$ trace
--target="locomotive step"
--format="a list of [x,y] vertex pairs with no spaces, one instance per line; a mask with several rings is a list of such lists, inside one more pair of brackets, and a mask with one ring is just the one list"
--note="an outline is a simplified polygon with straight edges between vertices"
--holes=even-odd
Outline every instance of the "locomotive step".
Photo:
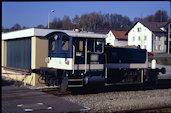
[[68,81],[83,81],[83,79],[68,79]]

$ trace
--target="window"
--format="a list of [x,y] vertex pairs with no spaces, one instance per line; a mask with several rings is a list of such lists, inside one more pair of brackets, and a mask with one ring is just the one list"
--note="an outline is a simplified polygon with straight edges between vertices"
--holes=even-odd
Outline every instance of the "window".
[[83,40],[79,41],[79,51],[81,51],[82,53],[83,49],[83,41],[81,41]]
[[102,41],[98,41],[97,39],[95,47],[95,52],[102,52],[103,42]]
[[135,41],[135,37],[133,37],[133,41]]
[[161,41],[161,36],[158,37],[159,41]]
[[158,50],[158,48],[159,47],[155,46],[155,50]]
[[88,46],[87,49],[88,52],[103,52],[103,48],[104,44],[103,41],[100,40],[88,39],[87,46]]
[[138,39],[140,42],[141,39],[139,35]]
[[148,40],[147,39],[147,36],[144,36],[144,41]]
[[62,50],[66,51],[69,50],[69,37],[68,37],[64,35],[62,39]]
[[82,52],[83,50],[83,40],[76,39],[75,41],[76,51],[77,52]]
[[162,50],[162,49],[161,45],[158,45],[158,50]]
[[55,39],[53,38],[52,37],[49,41],[49,49],[50,51],[54,51],[55,49]]
[[55,49],[55,41],[53,41],[52,44],[52,49],[50,50],[54,51]]
[[137,32],[141,32],[141,28],[139,28],[141,27],[137,28]]
[[6,42],[6,62],[7,60],[6,65],[7,67],[11,67],[25,69],[30,69],[31,67],[31,38],[22,38],[24,39],[20,39],[8,40]]
[[94,50],[93,51],[94,45],[94,40],[92,39],[88,39],[87,46],[87,51],[89,52],[93,52]]

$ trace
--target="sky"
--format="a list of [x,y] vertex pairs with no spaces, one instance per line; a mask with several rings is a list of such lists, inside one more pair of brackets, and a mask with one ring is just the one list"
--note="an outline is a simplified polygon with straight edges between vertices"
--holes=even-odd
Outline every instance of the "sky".
[[168,16],[170,16],[170,10],[171,10],[169,1],[63,1],[65,2],[59,1],[53,1],[49,2],[44,1],[32,2],[34,1],[20,2],[11,2],[3,1],[2,4],[2,27],[6,28],[10,28],[16,24],[27,27],[35,27],[38,25],[43,24],[45,27],[48,23],[48,14],[52,11],[50,10],[55,10],[55,12],[50,14],[50,21],[53,21],[54,17],[62,19],[65,15],[70,17],[71,20],[75,15],[81,16],[82,14],[94,12],[105,14],[109,13],[110,14],[121,14],[122,16],[126,16],[130,18],[130,20],[132,20],[136,17],[146,17],[146,16],[154,14],[157,10],[163,10],[167,11]]

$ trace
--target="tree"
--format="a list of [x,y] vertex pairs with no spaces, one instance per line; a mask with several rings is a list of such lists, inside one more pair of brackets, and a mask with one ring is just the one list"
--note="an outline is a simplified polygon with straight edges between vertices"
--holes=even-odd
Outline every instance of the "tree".
[[44,25],[41,24],[39,25],[35,28],[39,28],[44,29],[45,28]]
[[19,24],[15,24],[14,26],[10,28],[10,31],[21,30],[21,26]]
[[72,20],[73,27],[76,28],[80,28],[80,17],[77,15],[75,15],[75,16]]
[[143,20],[149,21],[152,22],[164,22],[168,21],[169,18],[166,11],[164,10],[159,10],[157,11],[156,11],[154,15],[150,15],[144,18]]
[[71,26],[71,21],[69,17],[70,16],[64,16],[62,20],[62,29],[68,29],[69,30],[73,28],[71,28],[72,24]]

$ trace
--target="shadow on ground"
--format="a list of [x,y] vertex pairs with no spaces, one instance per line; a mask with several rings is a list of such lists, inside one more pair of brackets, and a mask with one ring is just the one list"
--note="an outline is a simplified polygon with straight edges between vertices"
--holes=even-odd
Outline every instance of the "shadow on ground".
[[23,83],[19,81],[10,80],[2,79],[1,80],[1,86],[19,86],[23,85]]

